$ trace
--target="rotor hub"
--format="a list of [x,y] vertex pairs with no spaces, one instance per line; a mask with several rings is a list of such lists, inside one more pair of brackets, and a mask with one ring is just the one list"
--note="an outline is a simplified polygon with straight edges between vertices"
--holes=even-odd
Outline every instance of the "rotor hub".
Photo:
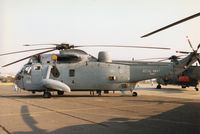
[[63,43],[61,44],[56,46],[56,49],[59,50],[70,49],[74,48],[74,45],[72,45]]

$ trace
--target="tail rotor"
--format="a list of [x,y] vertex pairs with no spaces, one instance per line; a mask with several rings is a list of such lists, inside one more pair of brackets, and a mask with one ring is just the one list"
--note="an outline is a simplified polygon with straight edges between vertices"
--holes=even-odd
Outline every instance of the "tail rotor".
[[[194,55],[196,58],[199,64],[200,64],[200,60],[198,51],[200,47],[200,44],[198,45],[196,50],[194,49],[190,40],[188,36],[186,36],[188,42],[193,52],[181,51],[176,51],[177,53],[188,54],[189,54],[189,53]],[[187,66],[188,66],[192,60],[192,58],[188,61]]]

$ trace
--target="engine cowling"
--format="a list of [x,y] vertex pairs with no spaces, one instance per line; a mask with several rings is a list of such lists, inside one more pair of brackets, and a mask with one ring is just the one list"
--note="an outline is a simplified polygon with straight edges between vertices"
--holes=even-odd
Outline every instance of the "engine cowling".
[[112,62],[112,61],[111,57],[108,52],[104,51],[100,51],[98,54],[98,61],[101,62]]

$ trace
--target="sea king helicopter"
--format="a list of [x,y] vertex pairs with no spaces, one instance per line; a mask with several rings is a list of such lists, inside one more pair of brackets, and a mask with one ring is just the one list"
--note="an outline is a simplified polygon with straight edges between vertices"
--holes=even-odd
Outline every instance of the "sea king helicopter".
[[[183,86],[181,87],[184,88],[191,86],[194,86],[197,92],[199,90],[197,86],[199,84],[200,76],[200,66],[196,66],[198,65],[194,66],[191,66],[188,68],[183,72],[177,75],[174,75],[162,77],[157,78],[157,82],[158,84],[156,88],[159,89],[161,88],[161,85],[166,85],[170,84]],[[185,18],[173,23],[159,29],[142,36],[141,38],[147,37],[154,34],[166,29],[170,28],[171,27],[189,20],[200,16],[200,12]],[[172,60],[170,61],[176,63],[180,57],[181,56],[176,56],[174,55],[168,58],[163,58],[165,59],[160,61],[168,60]],[[187,36],[187,39],[190,46],[194,53],[194,51],[195,51],[191,43],[191,42]],[[179,53],[188,54],[191,52],[177,51]],[[198,62],[200,65],[200,61],[198,58]],[[159,58],[152,58],[155,59],[161,59]],[[197,50],[199,47],[198,45],[198,47]]]
[[[110,91],[133,91],[135,84],[139,81],[153,78],[169,76],[170,75],[177,75],[183,72],[187,68],[193,64],[200,56],[196,50],[192,52],[186,57],[175,63],[173,62],[166,63],[140,62],[142,63],[137,62],[135,63],[131,61],[112,61],[112,60],[107,52],[99,52],[98,58],[96,58],[79,49],[74,48],[81,47],[90,47],[88,46],[77,46],[66,44],[55,44],[55,47],[47,48],[49,50],[42,52],[38,53],[13,62],[3,66],[4,67],[8,66],[23,60],[30,58],[30,59],[17,74],[15,78],[15,84],[21,89],[33,92],[44,92],[44,97],[47,98],[51,97],[51,91],[57,91],[58,95],[62,95],[66,92],[75,91],[97,91],[98,95],[101,95],[101,92],[107,93]],[[55,50],[59,50],[60,54],[43,54],[49,52],[53,51]],[[17,52],[2,54],[0,55],[4,55],[18,53],[23,52],[21,51]],[[163,49],[169,49],[165,48],[152,47],[150,48]],[[137,96],[137,92],[133,92],[133,96]],[[135,47],[133,46],[125,46],[128,47]],[[122,47],[120,46],[114,46],[117,47]],[[26,50],[29,51],[34,51],[32,50]]]
[[[85,47],[116,47],[139,48],[164,49],[170,49],[168,48],[155,47],[135,46],[128,46],[106,45],[82,45],[58,44],[46,44],[49,45],[55,45],[55,47],[42,48],[38,49],[25,50],[21,51],[2,54],[0,56],[19,53],[40,50],[45,50],[45,51],[35,54],[2,66],[5,67],[24,60],[29,59],[28,63],[24,65],[22,69],[18,72],[15,78],[15,84],[21,89],[33,92],[44,92],[44,98],[51,98],[51,91],[57,91],[58,95],[62,95],[66,92],[77,91],[96,91],[98,95],[101,95],[101,92],[107,93],[110,91],[131,91],[133,94],[133,96],[137,96],[137,92],[132,92],[135,86],[138,81],[150,79],[155,78],[177,75],[183,72],[195,62],[199,60],[200,56],[197,52],[200,46],[195,50],[191,52],[184,58],[175,62],[162,63],[158,62],[145,62],[123,61],[116,61],[112,60],[108,53],[103,51],[99,53],[97,58],[89,54],[84,51],[76,48]],[[54,50],[59,50],[59,54],[44,54],[49,52],[56,51]],[[31,46],[30,44],[25,46]]]
[[170,84],[175,85],[179,85],[183,88],[189,87],[190,86],[194,86],[196,91],[199,91],[199,88],[197,87],[199,83],[200,77],[200,67],[198,66],[191,66],[182,73],[176,76],[167,77],[163,77],[157,78],[157,82],[158,84],[156,88],[159,89],[161,89],[161,85],[166,85]]
[[[196,62],[196,66],[194,65],[193,65],[189,67],[183,72],[177,75],[174,75],[162,77],[156,78],[156,80],[158,84],[156,88],[159,89],[163,88],[162,87],[161,85],[165,85],[165,86],[170,84],[174,85],[178,85],[182,87],[182,88],[191,87],[189,86],[194,86],[196,91],[199,91],[199,88],[197,87],[199,83],[200,77],[200,67]],[[169,61],[176,63],[179,58],[186,55],[180,55],[178,56],[174,55],[170,56],[172,57],[166,58],[167,57],[159,58],[154,58],[140,59],[141,61],[143,60],[148,61],[146,60],[159,59],[163,59],[158,61],[156,62],[162,62],[167,60],[171,60]]]
[[[179,85],[183,88],[189,87],[190,86],[194,86],[196,91],[199,91],[198,87],[197,87],[199,83],[200,77],[200,66],[197,65],[200,64],[200,63],[199,59],[197,64],[196,62],[196,66],[191,66],[185,70],[185,71],[180,74],[179,74],[176,76],[161,77],[156,79],[158,84],[156,88],[159,89],[161,89],[161,85],[166,85],[170,84],[175,85]],[[165,58],[159,61],[171,60],[171,62],[175,62],[176,64],[177,60],[177,59],[181,59],[179,58],[186,55],[182,55],[176,56],[174,55],[168,58]],[[189,39],[188,38],[188,43],[189,43],[193,51],[195,51]],[[185,52],[181,51],[182,52],[177,51],[177,52],[187,54],[189,54],[189,52]]]

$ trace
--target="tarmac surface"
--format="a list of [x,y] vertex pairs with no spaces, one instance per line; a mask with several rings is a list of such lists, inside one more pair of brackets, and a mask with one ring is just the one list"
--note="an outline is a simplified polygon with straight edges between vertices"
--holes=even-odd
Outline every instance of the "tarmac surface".
[[136,97],[132,97],[128,91],[125,96],[118,92],[116,93],[104,94],[100,97],[95,94],[95,96],[90,96],[89,92],[79,92],[65,93],[64,96],[58,96],[55,92],[52,98],[48,99],[43,98],[41,93],[32,94],[32,93],[24,91],[15,92],[13,86],[5,85],[0,85],[0,134],[46,134],[103,134],[200,134],[200,92],[196,92],[193,87],[184,89],[179,87],[171,86],[164,87],[164,89],[154,89],[156,85],[153,86],[149,85],[141,85],[135,90],[140,94]]

